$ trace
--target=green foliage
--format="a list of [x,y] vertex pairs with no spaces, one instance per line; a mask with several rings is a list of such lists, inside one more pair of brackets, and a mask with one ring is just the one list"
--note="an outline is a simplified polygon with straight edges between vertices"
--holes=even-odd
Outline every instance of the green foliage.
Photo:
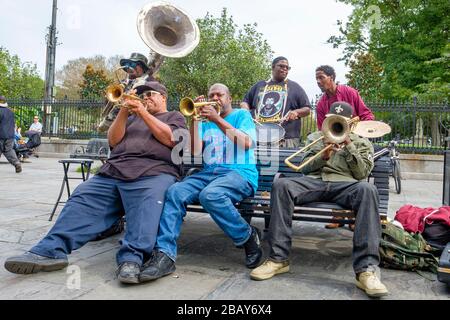
[[38,99],[43,97],[44,89],[44,81],[39,76],[36,65],[28,62],[22,63],[17,55],[11,55],[8,50],[0,46],[0,94],[6,96],[7,99],[16,98],[21,98]]
[[82,98],[90,98],[97,99],[103,97],[105,90],[108,85],[112,83],[112,80],[108,79],[104,70],[101,69],[96,71],[92,65],[88,64],[83,75],[83,81],[79,85],[80,88],[79,93]]
[[403,99],[418,95],[443,100],[449,98],[448,88],[450,81],[448,66],[449,51],[448,47],[450,19],[448,13],[450,9],[450,2],[446,0],[340,0],[338,1],[352,5],[354,9],[346,25],[338,21],[340,35],[329,37],[328,42],[336,48],[343,47],[343,59],[348,65],[356,53],[370,53],[380,63],[383,70],[383,79],[380,90],[382,97]]
[[160,70],[161,81],[167,86],[171,95],[180,97],[187,96],[191,97],[206,93],[210,85],[219,82],[228,86],[234,99],[242,99],[247,90],[257,81],[270,77],[270,62],[273,54],[269,45],[256,30],[256,24],[245,24],[241,30],[233,21],[232,16],[228,16],[226,8],[224,8],[220,18],[215,18],[208,13],[205,18],[197,20],[200,31],[200,43],[194,51],[185,57],[177,59],[166,59]]
[[355,58],[349,62],[350,72],[346,75],[349,85],[357,89],[364,100],[376,100],[380,98],[380,90],[383,78],[383,69],[381,65],[371,53],[356,53]]

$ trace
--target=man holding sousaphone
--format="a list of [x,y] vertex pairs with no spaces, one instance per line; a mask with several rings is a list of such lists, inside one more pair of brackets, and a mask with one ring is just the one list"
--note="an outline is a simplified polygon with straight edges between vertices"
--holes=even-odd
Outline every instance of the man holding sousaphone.
[[[233,109],[231,105],[232,99],[228,87],[218,83],[211,86],[208,93],[210,104],[202,105],[197,114],[200,118],[194,116],[190,127],[191,139],[191,149],[194,154],[203,154],[203,169],[187,177],[182,181],[172,186],[167,192],[164,208],[160,223],[156,246],[152,257],[149,262],[145,264],[139,278],[141,282],[154,280],[174,272],[177,253],[177,240],[181,231],[182,222],[185,215],[187,205],[199,202],[217,224],[232,240],[236,246],[242,246],[245,251],[245,263],[248,268],[253,268],[259,265],[262,255],[260,239],[261,235],[259,230],[245,221],[235,207],[234,204],[249,196],[253,195],[257,188],[258,180],[254,150],[254,143],[256,136],[255,125],[250,114],[247,110]],[[195,99],[196,103],[202,100],[202,96]]]
[[286,78],[290,69],[288,60],[281,56],[274,59],[272,63],[272,77],[267,81],[259,81],[247,92],[240,106],[248,110],[251,110],[256,122],[257,136],[258,142],[263,145],[277,146],[285,148],[296,148],[300,146],[300,118],[310,115],[310,105],[307,95],[301,86],[297,83]]
[[[251,272],[250,277],[255,280],[266,280],[277,274],[289,272],[289,257],[292,240],[292,218],[294,206],[312,202],[334,202],[345,208],[352,208],[356,214],[353,242],[353,268],[356,275],[356,285],[371,297],[385,296],[388,292],[376,273],[380,260],[378,251],[381,233],[381,225],[378,210],[379,197],[377,189],[367,182],[367,178],[373,167],[373,158],[374,150],[370,141],[354,133],[359,127],[352,128],[354,124],[347,125],[352,117],[352,108],[348,103],[338,102],[332,105],[327,115],[331,119],[321,130],[328,130],[327,138],[323,138],[327,132],[318,131],[308,136],[307,147],[311,141],[316,141],[305,154],[301,166],[294,166],[288,159],[287,164],[304,174],[305,176],[281,178],[275,181],[272,188],[270,204],[271,215],[268,238],[270,249],[269,257],[262,265]],[[388,133],[384,128],[379,131],[381,135]],[[340,132],[333,132],[338,128],[345,128]],[[330,141],[330,137],[334,137],[335,141]]]
[[[143,54],[139,53],[132,53],[129,58],[120,60],[120,67],[116,71],[123,69],[127,73],[127,77],[124,81],[120,82],[124,92],[127,92],[131,90],[137,85],[147,81],[153,81],[155,80],[149,71],[148,60]],[[106,132],[109,128],[119,112],[120,105],[113,101],[108,101],[107,105],[102,112],[102,116],[104,116],[104,118],[101,122],[98,127],[99,132]]]

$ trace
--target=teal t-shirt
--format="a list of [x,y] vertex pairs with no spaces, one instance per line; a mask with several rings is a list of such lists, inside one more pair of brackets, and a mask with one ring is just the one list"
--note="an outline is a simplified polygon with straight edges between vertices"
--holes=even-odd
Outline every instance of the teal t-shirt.
[[258,172],[256,168],[256,164],[254,148],[256,144],[256,131],[254,123],[250,113],[246,110],[240,109],[235,109],[223,119],[235,128],[247,134],[252,140],[252,146],[247,150],[242,148],[229,139],[215,123],[209,122],[200,123],[199,128],[204,147],[203,151],[204,167],[205,170],[221,167],[229,168],[235,170],[248,181],[256,192],[258,185]]

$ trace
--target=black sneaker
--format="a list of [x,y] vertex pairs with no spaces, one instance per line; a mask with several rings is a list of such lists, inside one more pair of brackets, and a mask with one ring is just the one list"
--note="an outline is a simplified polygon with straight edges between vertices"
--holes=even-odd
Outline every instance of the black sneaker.
[[155,251],[149,261],[144,264],[143,269],[140,274],[139,277],[140,282],[144,282],[154,280],[172,273],[175,271],[175,262],[171,259],[164,253],[159,251]]
[[14,256],[7,259],[4,264],[5,269],[12,273],[21,274],[27,274],[36,273],[42,271],[46,271],[46,272],[59,270],[65,268],[68,264],[68,259],[58,259],[50,258],[38,255],[30,252],[27,252],[19,256]]
[[261,235],[261,231],[257,228],[252,226],[252,233],[250,237],[244,245],[243,245],[245,250],[246,258],[246,267],[249,268],[254,268],[258,266],[260,264],[262,256],[261,241],[260,242]]
[[22,166],[20,164],[16,164],[15,167],[15,172],[18,173],[22,172]]
[[119,267],[117,271],[117,276],[119,281],[123,283],[134,284],[140,283],[139,282],[140,265],[135,262],[123,262]]

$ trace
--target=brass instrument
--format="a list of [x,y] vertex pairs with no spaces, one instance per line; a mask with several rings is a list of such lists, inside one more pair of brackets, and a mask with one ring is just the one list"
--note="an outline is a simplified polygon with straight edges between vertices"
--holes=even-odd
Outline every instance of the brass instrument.
[[121,101],[125,98],[137,100],[143,102],[144,100],[135,95],[128,94],[124,92],[124,85],[120,84],[112,84],[107,87],[106,92],[106,97],[110,102],[115,103],[121,104]]
[[[349,119],[342,116],[333,114],[327,117],[324,121],[322,127],[322,136],[285,159],[285,163],[291,168],[296,171],[299,171],[308,164],[315,159],[320,156],[326,151],[338,145],[342,144],[345,140],[350,132],[352,132],[355,124],[359,122],[359,117],[356,117]],[[297,166],[293,164],[290,160],[299,154],[309,149],[309,148],[325,138],[330,144],[324,148],[319,152],[305,162]]]
[[[150,49],[147,76],[153,76],[158,70],[166,57],[179,58],[184,57],[194,50],[199,43],[200,39],[200,33],[199,28],[195,20],[190,17],[185,11],[173,5],[163,1],[157,1],[146,4],[139,12],[136,20],[137,30],[141,38]],[[111,85],[106,90],[106,94],[109,101],[107,105],[102,112],[102,116],[108,116],[116,104],[110,101],[120,100],[123,97],[131,98],[131,95],[125,96],[128,93],[123,93],[124,86],[122,84],[122,91],[115,85]],[[139,84],[135,83],[132,88],[136,87]]]
[[210,101],[212,102],[194,102],[191,98],[187,97],[180,99],[179,107],[180,111],[184,116],[189,117],[193,116],[193,119],[201,121],[206,121],[208,120],[200,116],[200,114],[201,108],[207,105],[211,105],[215,108],[216,112],[220,115],[221,110],[220,105],[218,102]]

